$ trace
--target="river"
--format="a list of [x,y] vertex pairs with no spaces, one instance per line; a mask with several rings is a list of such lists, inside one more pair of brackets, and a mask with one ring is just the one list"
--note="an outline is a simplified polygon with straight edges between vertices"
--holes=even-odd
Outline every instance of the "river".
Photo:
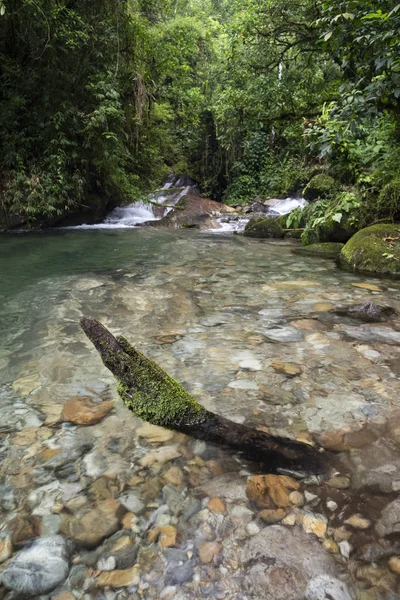
[[[399,463],[400,421],[400,282],[363,276],[339,270],[333,261],[296,254],[297,242],[254,240],[235,235],[190,231],[165,231],[143,228],[122,230],[114,228],[0,236],[1,307],[0,394],[1,415],[0,436],[2,463],[2,521],[0,536],[16,551],[30,538],[59,534],[70,535],[78,544],[69,579],[56,590],[86,598],[172,598],[180,600],[203,597],[250,600],[298,598],[293,591],[324,573],[346,583],[349,599],[356,589],[359,598],[399,598],[398,580],[388,562],[399,550],[391,536],[375,530],[384,506],[394,500],[400,487]],[[117,334],[121,334],[175,377],[206,407],[240,423],[307,441],[311,435],[341,430],[350,458],[345,459],[349,488],[311,486],[308,497],[293,508],[284,507],[286,524],[267,526],[244,493],[247,475],[267,472],[228,451],[169,432],[148,429],[119,402],[113,379],[80,329],[78,320],[84,315],[94,316]],[[336,306],[371,302],[396,308],[398,316],[387,323],[368,324],[331,313]],[[97,423],[73,424],[62,410],[67,400],[77,407],[83,396],[96,407],[108,406]],[[288,557],[295,541],[318,563],[326,552],[326,565],[307,570]],[[264,558],[256,543],[273,548],[269,535],[279,536],[286,526],[288,547],[278,556]],[[349,526],[349,537],[334,534],[354,512],[369,521],[367,528]],[[119,552],[136,546],[135,560],[116,562],[109,542],[101,541],[112,535]],[[323,533],[316,535],[304,525],[304,516],[324,522]],[[361,554],[366,544],[373,548],[385,546],[386,552]],[[300,579],[282,576],[290,563]],[[108,528],[91,524],[96,515]],[[273,558],[277,571],[265,566]],[[264,566],[261,574],[256,563],[257,556]]]

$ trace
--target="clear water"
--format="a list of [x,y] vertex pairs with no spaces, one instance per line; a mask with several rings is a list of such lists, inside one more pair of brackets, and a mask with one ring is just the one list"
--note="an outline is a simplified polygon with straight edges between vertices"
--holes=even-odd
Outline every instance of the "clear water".
[[[328,309],[337,305],[371,302],[393,306],[400,315],[400,282],[366,277],[338,270],[333,261],[296,255],[296,242],[253,240],[238,236],[216,236],[209,233],[150,230],[146,229],[113,229],[52,232],[33,235],[4,235],[0,237],[1,308],[0,399],[2,418],[0,433],[3,454],[11,463],[22,448],[13,445],[17,433],[42,424],[54,438],[44,443],[53,449],[69,432],[58,424],[65,400],[77,394],[94,395],[115,399],[115,412],[101,423],[85,430],[84,436],[92,436],[94,447],[120,482],[127,481],[138,468],[138,461],[146,449],[134,436],[139,423],[117,400],[114,381],[79,328],[79,320],[84,314],[98,318],[116,334],[121,333],[186,386],[206,407],[239,422],[298,437],[370,421],[382,424],[400,402],[400,360],[400,318],[376,326],[387,328],[366,340],[358,334],[370,328],[345,318],[329,317]],[[38,475],[44,460],[35,445],[27,446],[13,469],[8,467],[7,481],[14,486],[21,463],[33,473],[26,491],[43,484]],[[295,363],[303,371],[299,377],[288,378],[273,367],[273,363]],[[117,437],[137,441],[119,452],[109,441]],[[94,468],[79,481],[86,486],[107,469]],[[190,529],[183,538],[189,545],[197,534]],[[179,457],[181,469],[192,469],[191,462]],[[210,456],[224,457],[224,451],[210,448]],[[46,484],[60,476],[48,470]],[[375,291],[354,284],[378,286]],[[14,517],[19,508],[8,509]],[[388,344],[385,331],[393,336]]]

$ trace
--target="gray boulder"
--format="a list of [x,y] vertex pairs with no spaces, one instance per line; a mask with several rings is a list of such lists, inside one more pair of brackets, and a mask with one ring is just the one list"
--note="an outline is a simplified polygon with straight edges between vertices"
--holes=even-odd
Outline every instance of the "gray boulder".
[[38,538],[28,545],[13,558],[2,574],[1,581],[5,587],[18,593],[33,596],[49,593],[65,580],[68,574],[73,548],[72,543],[61,536],[57,535],[45,538]]

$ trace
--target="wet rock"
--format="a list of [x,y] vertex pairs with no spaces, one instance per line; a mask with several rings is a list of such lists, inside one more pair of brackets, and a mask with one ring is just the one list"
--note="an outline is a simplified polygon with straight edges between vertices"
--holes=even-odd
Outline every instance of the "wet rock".
[[298,330],[293,327],[288,326],[284,327],[269,329],[264,331],[264,335],[271,341],[285,343],[302,341],[304,335]]
[[103,587],[122,588],[138,585],[140,581],[140,570],[136,567],[132,567],[131,569],[121,570],[107,571],[100,573],[96,581],[97,586],[103,588]]
[[339,541],[338,545],[340,552],[340,553],[344,558],[349,559],[352,548],[351,544],[346,540],[344,540],[340,542]]
[[319,538],[323,539],[325,537],[327,530],[327,524],[326,520],[321,516],[323,515],[318,516],[306,514],[303,519],[302,524],[303,528],[306,533],[310,533],[314,534]]
[[354,514],[345,521],[344,523],[356,529],[360,529],[362,530],[367,529],[371,526],[371,522],[367,519],[363,518],[362,515],[358,514]]
[[247,501],[246,488],[246,479],[245,479],[236,473],[229,473],[217,477],[196,488],[198,492],[210,497],[216,496],[231,501]]
[[351,339],[354,339],[358,341],[373,342],[391,345],[400,345],[400,332],[384,326],[364,325],[366,326],[346,326],[342,325],[337,331],[344,334]]
[[284,237],[284,233],[283,229],[276,219],[269,217],[258,217],[254,216],[256,217],[252,217],[246,225],[244,232],[244,236],[256,238],[280,238]]
[[207,542],[200,545],[199,550],[199,555],[201,562],[206,563],[210,563],[214,560],[221,550],[221,545],[215,542]]
[[151,530],[148,535],[148,542],[152,543],[158,540],[162,548],[168,548],[173,547],[177,545],[177,532],[174,526],[168,525],[164,525],[166,526],[156,527]]
[[169,441],[174,437],[174,432],[165,428],[150,424],[151,423],[145,423],[136,431],[138,437],[142,437],[146,439],[150,443],[161,443]]
[[321,575],[315,578],[308,583],[306,588],[305,595],[305,600],[354,600],[354,596],[346,585],[338,579],[336,578],[325,575]]
[[194,569],[195,565],[194,561],[190,560],[185,560],[187,561],[180,565],[173,564],[169,565],[167,569],[167,574],[165,583],[170,586],[180,585],[192,580],[194,575]]
[[289,500],[292,505],[297,506],[303,506],[305,502],[305,500],[304,496],[301,492],[297,491],[294,491],[289,494]]
[[211,498],[208,504],[208,508],[213,512],[219,514],[224,514],[226,510],[225,505],[220,498]]
[[350,480],[348,477],[340,476],[335,476],[333,477],[327,481],[327,485],[332,488],[337,489],[348,489],[350,486]]
[[334,554],[338,554],[339,552],[339,548],[337,544],[332,540],[327,538],[323,542],[323,547],[331,553]]
[[181,487],[184,483],[184,474],[182,470],[177,466],[171,466],[165,474],[164,472],[163,478],[166,482],[171,484],[177,487]]
[[391,502],[384,508],[378,521],[375,526],[375,529],[379,536],[383,537],[387,536],[391,534],[400,532],[400,498],[397,498]]
[[92,425],[103,419],[113,408],[113,401],[94,401],[93,397],[87,396],[75,396],[68,400],[64,405],[62,415],[62,420],[74,423],[80,425]]
[[358,288],[365,289],[371,291],[382,291],[380,287],[375,284],[373,284],[365,282],[361,282],[359,283],[352,283],[353,286]]
[[261,520],[269,524],[277,523],[281,521],[286,515],[286,511],[283,509],[263,509],[258,515]]
[[301,374],[302,372],[302,368],[294,363],[288,363],[276,362],[278,361],[271,363],[272,368],[276,371],[283,374],[287,375],[291,377],[294,377]]
[[389,568],[391,571],[397,575],[400,575],[400,557],[398,556],[392,556],[389,560]]
[[248,498],[261,508],[275,508],[273,507],[285,508],[290,505],[290,500],[289,496],[292,491],[297,491],[300,487],[299,483],[292,478],[285,475],[262,475],[249,477],[247,484],[247,494]]
[[342,316],[348,316],[348,317],[366,322],[379,322],[386,321],[393,317],[396,313],[395,309],[389,306],[385,306],[377,305],[371,302],[370,303],[338,307],[332,310],[333,313]]
[[295,528],[290,529],[279,525],[272,525],[265,528],[257,535],[249,539],[242,551],[243,570],[246,587],[254,600],[298,600],[304,597],[307,585],[310,580],[322,575],[335,576],[337,567],[332,556],[322,550],[318,541],[314,538]]
[[99,557],[98,570],[109,570],[104,568],[104,564],[112,558],[113,569],[125,570],[128,569],[134,565],[138,552],[138,544],[134,543],[136,539],[134,534],[128,531],[121,531],[109,538],[102,548]]
[[157,463],[161,465],[172,460],[179,457],[181,453],[175,445],[169,446],[163,446],[159,448],[154,449],[139,460],[139,464],[144,467],[149,467]]
[[39,538],[19,552],[5,569],[1,578],[4,586],[20,594],[25,594],[33,596],[49,593],[65,580],[68,574],[70,560],[72,553],[72,545],[60,535],[47,538]]
[[35,519],[22,514],[18,514],[9,524],[9,529],[11,532],[11,541],[14,546],[20,546],[25,544],[29,541],[36,537],[37,533]]
[[123,507],[117,500],[109,499],[98,503],[91,509],[84,508],[74,516],[63,514],[60,529],[64,534],[70,537],[77,543],[87,547],[93,547],[97,545],[106,537],[110,536],[118,530],[119,523],[123,512]]
[[13,547],[12,542],[10,538],[7,538],[0,541],[0,564],[6,561],[12,555],[13,551]]
[[117,499],[128,511],[136,514],[140,514],[144,510],[145,506],[143,502],[139,499],[137,494],[133,492],[129,492],[124,494]]

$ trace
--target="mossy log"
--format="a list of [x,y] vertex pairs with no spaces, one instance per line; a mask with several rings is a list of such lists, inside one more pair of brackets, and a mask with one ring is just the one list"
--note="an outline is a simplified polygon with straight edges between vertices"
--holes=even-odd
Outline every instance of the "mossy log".
[[308,473],[321,473],[321,455],[317,448],[307,444],[267,434],[263,432],[234,422],[207,410],[202,406],[175,380],[153,361],[131,346],[123,336],[115,338],[101,323],[90,317],[86,317],[81,320],[82,328],[99,353],[105,366],[112,372],[118,383],[117,390],[124,404],[137,416],[153,424],[181,432],[199,439],[230,447],[241,452],[249,459],[263,462],[271,470],[282,468],[304,471]]

